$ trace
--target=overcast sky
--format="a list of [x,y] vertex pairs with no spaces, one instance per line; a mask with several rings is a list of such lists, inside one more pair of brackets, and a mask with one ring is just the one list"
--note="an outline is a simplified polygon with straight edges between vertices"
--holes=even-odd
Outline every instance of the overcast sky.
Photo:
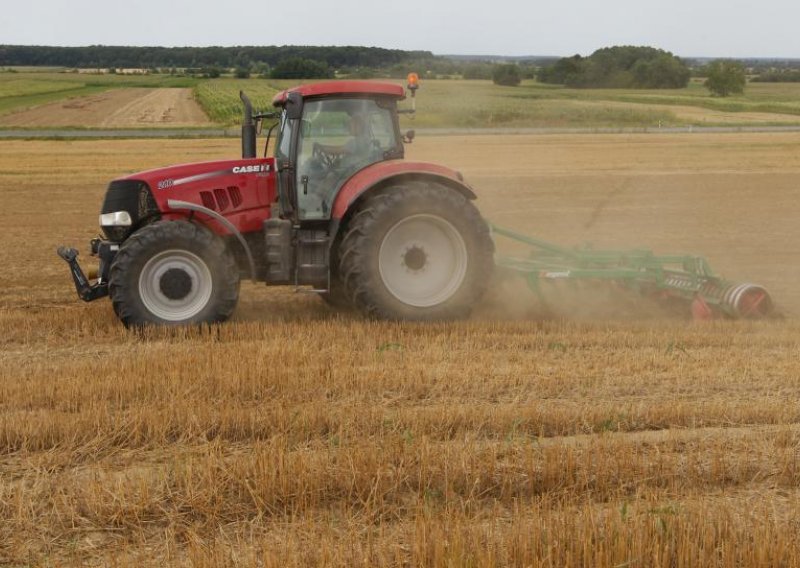
[[657,46],[683,56],[735,57],[800,57],[800,2],[796,0],[545,0],[488,0],[472,3],[461,0],[288,0],[284,2],[187,0],[3,0],[0,22],[0,44],[79,45],[163,45],[167,46],[250,45],[360,45],[427,50],[440,54],[558,55],[588,54],[600,47],[625,44]]

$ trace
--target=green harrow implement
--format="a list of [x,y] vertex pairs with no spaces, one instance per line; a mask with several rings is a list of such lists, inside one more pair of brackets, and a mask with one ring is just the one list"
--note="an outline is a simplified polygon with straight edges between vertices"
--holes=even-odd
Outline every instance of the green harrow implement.
[[647,250],[609,251],[586,248],[571,249],[496,226],[491,224],[493,236],[501,236],[532,247],[529,257],[496,256],[496,265],[524,276],[530,288],[537,294],[544,305],[549,304],[543,289],[544,283],[570,282],[576,285],[581,282],[594,284],[603,283],[680,310],[696,319],[711,319],[715,317],[758,319],[773,315],[774,306],[771,298],[763,286],[749,283],[734,283],[716,276],[705,258],[694,256],[658,256]]

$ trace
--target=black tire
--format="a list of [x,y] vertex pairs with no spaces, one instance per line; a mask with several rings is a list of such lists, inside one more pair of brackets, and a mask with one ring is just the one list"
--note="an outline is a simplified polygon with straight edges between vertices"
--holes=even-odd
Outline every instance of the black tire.
[[347,230],[344,226],[337,236],[331,249],[330,268],[330,289],[328,292],[320,293],[319,296],[327,305],[335,309],[343,311],[350,311],[355,308],[346,291],[340,275],[340,270],[339,253],[341,245],[341,234]]
[[354,306],[347,295],[343,285],[337,273],[332,273],[330,290],[327,292],[319,293],[319,297],[329,306],[338,310],[352,310]]
[[231,316],[237,304],[239,291],[239,271],[234,258],[222,239],[203,226],[185,221],[159,221],[139,229],[123,243],[110,269],[109,292],[115,313],[126,326],[137,326],[149,324],[164,325],[179,325],[223,322]]
[[[472,203],[457,191],[434,183],[415,182],[388,188],[366,198],[350,220],[341,243],[340,254],[340,272],[347,294],[354,305],[369,317],[394,320],[450,320],[466,317],[485,292],[494,268],[493,254],[494,246],[488,226]],[[406,292],[404,285],[425,278],[431,279],[437,269],[436,255],[443,257],[459,256],[458,260],[445,261],[443,289],[435,287],[431,296],[416,296],[416,291]],[[455,248],[432,247],[430,254],[425,247],[436,242],[421,235],[418,244],[408,244],[416,240],[414,229],[429,223],[433,237],[440,231]],[[398,269],[394,264],[396,252],[405,250],[397,258]],[[459,267],[448,274],[450,264]],[[383,275],[387,273],[399,274],[398,278]],[[388,246],[389,252],[383,250],[385,240]],[[447,255],[451,249],[458,254]],[[430,275],[424,274],[429,266]],[[395,291],[389,289],[393,283]]]

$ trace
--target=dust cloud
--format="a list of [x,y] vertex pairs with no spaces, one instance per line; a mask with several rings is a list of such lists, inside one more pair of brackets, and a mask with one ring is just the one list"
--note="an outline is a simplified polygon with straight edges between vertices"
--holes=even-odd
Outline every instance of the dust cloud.
[[[795,282],[800,280],[797,246],[800,241],[800,201],[797,197],[800,174],[800,134],[793,133],[532,135],[433,138],[418,137],[409,157],[446,164],[461,171],[478,195],[476,204],[485,218],[498,225],[564,246],[619,250],[644,249],[659,254],[695,255],[705,257],[716,274],[729,281],[761,284],[769,291],[779,311],[789,318],[800,313],[800,299]],[[629,317],[629,299],[589,283],[576,290],[542,289],[549,306],[543,307],[523,280],[516,282],[494,281],[485,302],[475,310],[479,317],[544,317],[553,312],[571,317]],[[528,250],[498,237],[498,253],[526,257]],[[662,312],[645,305],[641,318]],[[608,315],[594,316],[599,308]]]

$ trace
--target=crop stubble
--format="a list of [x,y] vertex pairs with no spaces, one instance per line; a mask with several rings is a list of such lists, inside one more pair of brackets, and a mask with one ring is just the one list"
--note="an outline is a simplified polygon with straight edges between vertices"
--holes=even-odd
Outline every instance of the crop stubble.
[[105,302],[79,305],[54,245],[64,242],[82,243],[93,234],[105,182],[120,173],[172,163],[233,155],[236,141],[0,142],[1,264],[0,445],[0,561],[18,563],[257,564],[607,565],[664,566],[797,564],[800,394],[795,253],[800,135],[793,134],[740,135],[469,137],[418,139],[409,149],[410,158],[437,160],[461,169],[478,190],[481,210],[496,222],[556,240],[703,252],[722,273],[767,283],[789,316],[783,322],[690,324],[680,321],[508,321],[483,305],[472,322],[425,325],[372,323],[350,314],[336,315],[314,298],[245,283],[235,322],[208,330],[125,332]]

